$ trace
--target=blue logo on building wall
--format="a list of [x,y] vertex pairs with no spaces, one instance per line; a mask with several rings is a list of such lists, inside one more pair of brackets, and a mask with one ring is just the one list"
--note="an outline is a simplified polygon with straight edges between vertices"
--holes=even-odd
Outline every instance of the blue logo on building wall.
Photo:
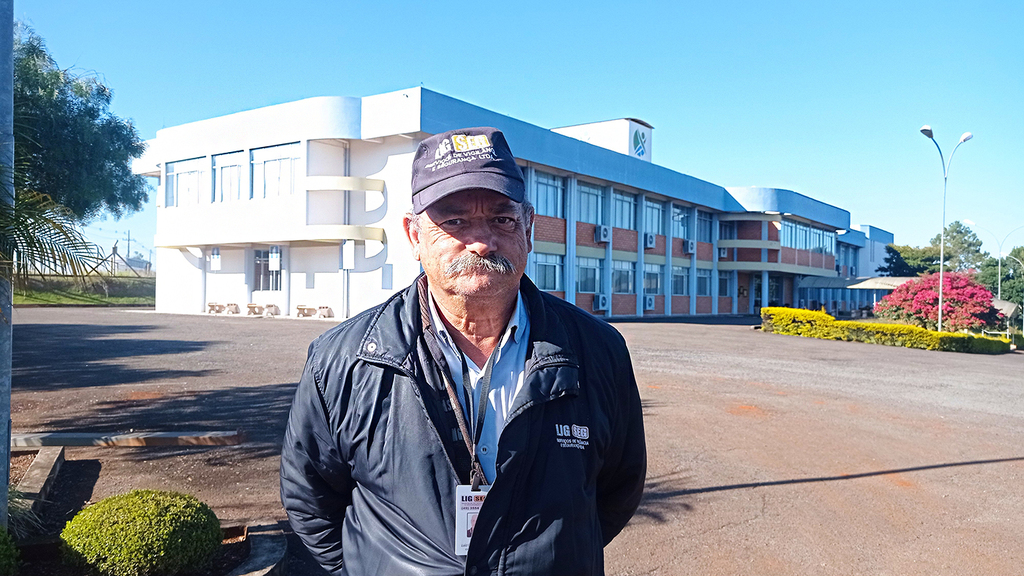
[[638,128],[634,131],[633,140],[634,154],[639,157],[643,157],[646,152],[646,134],[641,132]]

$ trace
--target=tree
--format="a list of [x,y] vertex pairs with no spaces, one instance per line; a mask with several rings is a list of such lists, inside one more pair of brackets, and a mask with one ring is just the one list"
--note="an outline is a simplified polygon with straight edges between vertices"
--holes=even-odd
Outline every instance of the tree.
[[887,255],[882,266],[878,267],[876,272],[885,276],[898,277],[918,276],[924,273],[939,272],[939,251],[937,247],[928,246],[919,248],[917,247],[889,244],[886,248]]
[[94,76],[59,68],[46,49],[43,41],[31,28],[19,22],[14,27],[14,85],[15,123],[23,137],[15,139],[15,163],[26,188],[49,196],[57,204],[64,206],[80,221],[89,221],[105,211],[117,217],[140,210],[147,198],[147,187],[144,176],[132,174],[131,162],[142,155],[145,146],[131,122],[109,113],[112,91]]
[[[992,293],[975,281],[972,274],[964,272],[950,272],[943,275],[943,328],[952,331],[964,329],[976,330],[986,326],[994,326],[1000,319],[1001,315],[992,305]],[[935,330],[938,320],[938,274],[926,274],[920,278],[907,282],[896,289],[876,304],[874,313],[878,316]]]
[[[988,254],[980,249],[983,243],[971,229],[959,221],[954,221],[945,228],[945,254],[947,270],[964,271],[979,268]],[[930,242],[931,246],[937,249],[940,247],[941,235],[936,235]]]
[[[1004,257],[1002,264],[1002,299],[1021,306],[1024,302],[1024,271],[1019,262],[1009,257]],[[997,294],[999,266],[995,257],[989,257],[982,264],[976,276],[977,280],[988,288],[992,293]],[[1008,253],[1019,261],[1024,261],[1024,247],[1015,247]],[[1021,310],[1019,307],[1012,324],[1019,327],[1019,316]]]
[[[14,278],[28,274],[31,268],[64,267],[74,273],[84,271],[92,251],[75,225],[75,215],[35,188],[46,181],[32,175],[46,173],[37,166],[40,161],[54,162],[49,150],[40,147],[40,142],[57,143],[64,146],[66,155],[89,157],[94,153],[81,149],[96,144],[92,139],[68,142],[37,137],[51,127],[33,125],[33,122],[46,121],[55,118],[30,113],[30,108],[23,99],[20,106],[15,105],[16,83],[15,31],[12,0],[0,0],[0,128],[0,426],[0,477],[9,478],[10,415],[10,388],[12,372],[12,287]],[[6,488],[0,491],[0,525],[7,526],[8,492]],[[52,60],[40,59],[40,52],[48,58],[39,40],[34,50],[36,62],[52,64]],[[118,174],[118,167],[93,166],[109,177]],[[53,100],[56,95],[43,93],[34,95],[41,100]],[[46,85],[38,85],[37,89],[45,89]]]

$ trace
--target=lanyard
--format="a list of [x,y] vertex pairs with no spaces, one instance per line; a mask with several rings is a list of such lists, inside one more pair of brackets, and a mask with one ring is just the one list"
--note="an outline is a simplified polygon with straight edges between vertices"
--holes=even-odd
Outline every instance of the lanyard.
[[[511,331],[507,330],[485,364],[480,381],[480,394],[478,395],[477,418],[475,429],[475,434],[471,435],[463,408],[458,398],[455,386],[447,370],[440,370],[447,394],[463,439],[472,459],[471,477],[472,491],[478,491],[481,484],[488,484],[475,449],[482,432],[488,401],[492,368],[498,352],[506,344]],[[417,280],[419,291],[422,324],[425,328],[431,326],[429,307],[428,286],[425,274]],[[472,403],[469,394],[469,378],[467,361],[461,352],[462,364],[463,388],[466,400],[466,412],[472,414]],[[444,354],[436,345],[436,340],[428,339],[428,347],[435,356],[443,361]]]
[[[483,475],[476,449],[481,439],[489,397],[491,375],[496,356],[504,341],[500,341],[499,346],[489,357],[485,363],[481,376],[478,382],[478,389],[476,395],[476,411],[477,415],[474,427],[471,445],[467,442],[473,461],[473,490],[477,490],[481,481],[486,484],[486,480]],[[465,354],[460,354],[462,361],[462,369],[463,389],[467,412],[470,417],[473,413],[473,395],[470,391],[470,379],[468,365]],[[461,406],[453,406],[457,411],[461,412]],[[478,469],[480,473],[478,477],[477,473]]]

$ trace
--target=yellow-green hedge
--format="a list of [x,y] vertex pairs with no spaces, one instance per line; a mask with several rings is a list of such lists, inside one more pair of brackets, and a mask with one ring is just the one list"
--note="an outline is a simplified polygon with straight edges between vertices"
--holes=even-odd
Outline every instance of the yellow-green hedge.
[[762,329],[766,332],[833,340],[854,341],[922,349],[975,353],[995,354],[1007,352],[1011,349],[1009,340],[959,333],[937,332],[914,326],[895,324],[884,324],[850,321],[838,321],[824,312],[778,307],[766,307],[761,309]]

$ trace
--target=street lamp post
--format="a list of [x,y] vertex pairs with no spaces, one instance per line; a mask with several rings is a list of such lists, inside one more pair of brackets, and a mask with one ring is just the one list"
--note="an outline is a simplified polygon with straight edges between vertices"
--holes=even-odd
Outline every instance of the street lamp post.
[[[1005,256],[1014,260],[1021,266],[1022,274],[1024,274],[1024,262],[1017,258],[1007,253]],[[1024,333],[1024,298],[1022,298],[1022,333]]]
[[929,125],[925,125],[921,127],[920,131],[935,144],[940,156],[943,170],[944,182],[942,208],[942,226],[940,238],[940,272],[938,301],[938,331],[942,331],[943,309],[943,285],[944,263],[944,239],[946,204],[946,193],[948,177],[948,170],[957,149],[960,145],[974,137],[970,132],[963,133],[958,143],[951,154],[949,163],[945,161],[940,147],[933,137],[933,131]]
[[1002,247],[1009,236],[1018,230],[1024,229],[1024,225],[1021,226],[1012,230],[1004,237],[1002,241],[999,241],[997,235],[989,230],[979,226],[974,221],[965,218],[962,222],[970,226],[974,226],[993,235],[993,237],[997,239],[998,245],[997,261],[998,263],[997,294],[997,298],[1001,300],[1001,261],[1003,256]]

